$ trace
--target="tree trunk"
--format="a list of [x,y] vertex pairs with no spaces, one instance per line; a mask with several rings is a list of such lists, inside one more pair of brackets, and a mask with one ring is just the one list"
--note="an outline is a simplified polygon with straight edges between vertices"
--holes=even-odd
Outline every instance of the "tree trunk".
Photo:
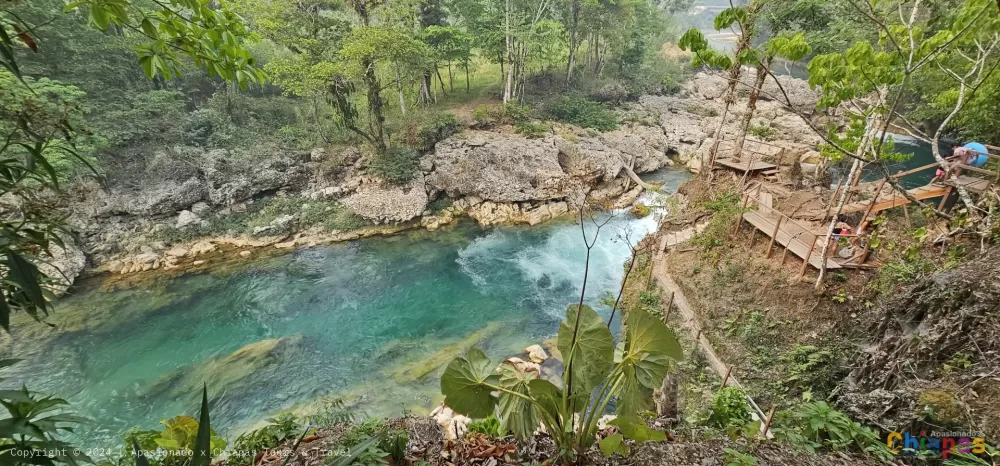
[[397,88],[398,95],[401,112],[404,116],[407,112],[404,90],[400,79],[398,63],[394,64],[395,81]]
[[367,102],[369,107],[371,136],[376,152],[383,153],[387,148],[384,131],[384,118],[380,93],[381,86],[375,73],[375,64],[366,59],[362,64],[366,71],[364,77],[367,88]]
[[513,41],[511,34],[511,0],[506,0],[505,5],[505,41],[507,68],[505,76],[505,80],[503,98],[504,105],[509,102],[511,98],[513,74],[513,69],[512,65],[513,57],[512,53]]
[[767,69],[770,65],[770,57],[758,65],[756,72],[756,77],[753,88],[750,90],[747,104],[747,108],[735,144],[737,157],[741,157],[745,141],[756,107],[757,102],[767,74]]
[[423,78],[420,83],[418,93],[418,103],[425,105],[429,105],[434,103],[434,99],[432,87],[432,75],[430,71],[426,70],[423,75]]
[[450,61],[450,59],[448,63],[449,84],[449,88],[452,93],[454,92],[453,77],[452,65]]
[[469,66],[467,58],[464,63],[465,72],[466,84],[466,91],[468,94],[471,90],[471,87],[469,73]]
[[439,81],[440,88],[442,92],[442,95],[447,95],[446,89],[439,69],[436,64],[435,66],[435,70],[437,77]]
[[[855,158],[848,176],[845,189],[841,192],[837,207],[828,226],[822,245],[823,254],[820,269],[815,288],[820,290],[826,271],[826,253],[840,214],[848,200],[851,192],[852,182],[856,176],[860,179],[862,164],[860,158]],[[875,136],[885,128],[885,122],[879,116],[869,115],[866,119],[865,132],[859,144],[857,154],[863,159],[874,147]],[[882,89],[879,95],[885,95],[885,89]],[[875,193],[875,197],[872,202],[877,199],[880,193]],[[881,106],[876,104],[875,108]]]
[[566,80],[567,85],[571,82],[573,68],[575,64],[575,57],[578,46],[578,30],[580,7],[580,0],[573,0],[571,5],[570,37],[568,63],[567,67]]
[[[714,166],[721,141],[723,130],[730,106],[735,102],[735,90],[741,74],[741,64],[738,59],[734,59],[729,71],[729,80],[724,101],[724,107],[719,124],[714,134],[714,140],[709,152],[710,160],[708,167],[709,174]],[[753,35],[753,25],[761,0],[752,0],[747,8],[746,24],[741,24],[741,35],[733,54],[734,57],[739,57],[746,50],[750,47]]]

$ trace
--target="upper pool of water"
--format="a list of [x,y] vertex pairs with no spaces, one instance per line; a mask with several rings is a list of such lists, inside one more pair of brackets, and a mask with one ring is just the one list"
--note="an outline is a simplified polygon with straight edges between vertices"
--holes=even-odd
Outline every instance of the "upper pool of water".
[[[58,326],[57,331],[32,321],[16,324],[6,354],[27,359],[10,369],[4,386],[17,387],[25,382],[31,389],[69,399],[74,411],[94,420],[79,431],[80,443],[113,446],[121,432],[133,426],[154,428],[160,420],[180,414],[196,415],[202,383],[207,383],[212,401],[213,428],[230,435],[275,411],[308,404],[325,395],[344,396],[357,411],[370,415],[393,415],[407,410],[426,411],[439,401],[438,374],[454,353],[475,344],[497,359],[553,336],[567,305],[579,298],[585,254],[580,226],[569,219],[539,226],[485,229],[466,223],[433,234],[424,231],[300,250],[215,271],[155,281],[142,288],[105,292],[91,289],[59,302],[50,321]],[[637,220],[621,212],[603,231],[592,253],[587,301],[596,306],[601,293],[617,290],[630,249],[622,236],[628,230],[633,243],[655,227],[655,218]],[[687,175],[678,171],[665,171],[646,178],[664,180],[671,192]]]

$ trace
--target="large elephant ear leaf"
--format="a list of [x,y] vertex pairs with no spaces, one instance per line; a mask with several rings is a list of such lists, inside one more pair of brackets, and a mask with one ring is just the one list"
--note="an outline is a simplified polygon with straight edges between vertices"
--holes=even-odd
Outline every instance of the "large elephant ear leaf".
[[535,400],[539,413],[552,432],[560,430],[563,420],[561,405],[562,401],[562,391],[548,380],[538,378],[529,381],[528,385],[530,396]]
[[661,441],[666,440],[666,434],[665,432],[649,428],[640,416],[635,415],[631,416],[619,416],[608,424],[617,426],[626,439],[628,438],[640,443],[647,441]]
[[618,416],[633,416],[650,407],[652,392],[655,388],[659,388],[668,371],[670,359],[680,359],[682,355],[681,348],[674,334],[658,319],[641,309],[630,310],[626,318],[627,328],[627,339],[621,361],[623,378],[616,406]]
[[492,414],[497,402],[491,393],[499,382],[499,376],[493,374],[495,367],[489,359],[481,350],[473,348],[468,351],[465,357],[457,357],[449,363],[441,377],[441,391],[445,398],[445,404],[456,412],[472,418],[484,418]]
[[681,347],[675,335],[664,323],[644,310],[640,309],[629,310],[626,318],[627,328],[627,342],[622,363],[634,367],[636,377],[642,386],[652,389],[659,387],[669,368],[669,359],[680,360],[683,356]]
[[[557,340],[557,347],[566,362],[571,368],[571,384],[573,396],[589,396],[596,387],[601,384],[609,373],[613,362],[614,344],[611,334],[598,314],[589,306],[572,305],[568,307],[566,320],[561,323]],[[583,408],[583,403],[577,403],[577,408]]]
[[[499,396],[499,415],[501,422],[501,428],[503,432],[511,432],[519,440],[524,440],[532,436],[539,424],[538,417],[534,404],[524,398],[505,392]],[[528,396],[530,392],[529,387],[530,381],[538,379],[538,371],[526,370],[509,362],[504,362],[500,367],[500,386],[513,392]]]

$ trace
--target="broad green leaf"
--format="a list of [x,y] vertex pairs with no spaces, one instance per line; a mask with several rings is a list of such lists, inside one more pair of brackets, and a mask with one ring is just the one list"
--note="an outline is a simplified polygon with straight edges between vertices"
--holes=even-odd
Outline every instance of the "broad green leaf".
[[621,433],[616,433],[600,441],[599,448],[604,455],[609,457],[614,454],[618,454],[622,456],[627,456],[630,451],[628,445],[624,443],[624,438]]
[[474,348],[468,351],[465,357],[457,357],[449,363],[441,377],[441,391],[445,398],[445,404],[454,411],[472,418],[484,418],[493,413],[497,401],[490,393],[494,390],[489,386],[496,386],[499,382],[499,376],[493,374],[495,367],[489,359],[481,350]]
[[627,335],[624,353],[621,360],[622,376],[621,385],[619,389],[616,410],[619,416],[628,417],[648,409],[651,405],[652,390],[660,387],[669,368],[669,359],[679,360],[682,356],[682,350],[675,336],[663,322],[641,309],[632,309],[626,316]]
[[15,283],[28,298],[34,306],[44,311],[46,308],[46,303],[43,296],[41,288],[38,282],[39,276],[36,266],[26,260],[20,255],[12,251],[7,251],[7,266],[9,270],[10,279]]
[[649,428],[640,416],[619,416],[608,424],[617,426],[625,437],[640,443],[647,441],[661,441],[666,440],[666,436],[665,432]]
[[[567,382],[573,396],[588,396],[600,384],[610,372],[613,361],[614,342],[611,334],[598,314],[589,306],[572,305],[568,307],[566,320],[561,323],[557,340],[557,347],[563,356],[570,370],[570,378]],[[584,402],[575,405],[575,412],[583,408]]]
[[[503,432],[511,432],[519,440],[524,440],[530,437],[537,428],[539,423],[535,405],[527,400],[509,393],[500,392],[498,406],[498,414]],[[535,371],[526,371],[522,370],[511,363],[505,362],[500,367],[500,386],[513,392],[529,396],[529,382],[538,379],[539,374]]]
[[211,441],[212,434],[210,424],[210,418],[207,394],[207,385],[203,384],[203,394],[200,417],[197,434],[194,445],[194,451],[191,464],[193,466],[209,466],[212,458],[212,448]]
[[554,429],[556,424],[562,424],[564,417],[562,411],[562,391],[546,379],[533,379],[528,382],[530,396],[536,401],[541,416],[546,420],[550,427]]

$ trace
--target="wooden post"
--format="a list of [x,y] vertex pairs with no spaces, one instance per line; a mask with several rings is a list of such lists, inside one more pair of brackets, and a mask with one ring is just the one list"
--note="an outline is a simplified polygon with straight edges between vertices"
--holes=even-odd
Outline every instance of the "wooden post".
[[722,380],[721,388],[725,388],[730,377],[733,367],[734,366],[730,365],[727,370]]
[[942,212],[951,194],[953,188],[954,187],[950,186],[946,189],[944,196],[942,198],[941,202],[939,203],[938,210]]
[[752,249],[756,241],[757,237],[757,230],[755,227],[752,231],[751,235],[751,239],[749,247],[749,249]]
[[667,305],[664,317],[665,321],[669,315],[672,309],[672,305],[675,297],[675,293],[671,292],[670,298]]
[[649,261],[649,270],[647,276],[646,284],[645,288],[647,292],[650,287],[651,283],[654,265],[654,255],[650,252]]
[[770,258],[775,241],[782,221],[785,218],[779,213],[778,219],[775,226],[773,231],[771,237],[766,253],[766,258]]
[[839,180],[834,192],[830,200],[827,205],[828,205],[826,212],[827,217],[830,213],[830,210],[836,200],[840,190],[843,183],[843,179]]
[[776,408],[773,404],[767,416],[761,432],[762,435],[765,440],[767,439],[767,433],[772,422],[773,418]]
[[814,234],[814,238],[809,249],[808,250],[802,264],[798,278],[800,281],[804,276],[805,272],[814,249],[819,237],[819,236]]
[[908,229],[912,229],[912,226],[909,212],[908,211],[908,206],[907,204],[903,204],[903,210],[905,219]]
[[[875,197],[871,201],[868,206],[855,231],[861,231],[861,229],[865,224],[868,217],[871,213],[874,206],[878,200],[885,183],[886,183],[888,179],[887,177],[882,179],[875,192]],[[895,191],[894,194],[895,197]]]
[[700,342],[700,338],[702,333],[702,329],[700,327],[699,329],[696,336],[696,343]]
[[736,235],[739,231],[743,219],[742,212],[746,207],[749,202],[749,197],[750,197],[749,193],[745,193],[742,200],[741,205],[740,213],[738,215],[737,223],[735,227],[732,235],[734,240]]

